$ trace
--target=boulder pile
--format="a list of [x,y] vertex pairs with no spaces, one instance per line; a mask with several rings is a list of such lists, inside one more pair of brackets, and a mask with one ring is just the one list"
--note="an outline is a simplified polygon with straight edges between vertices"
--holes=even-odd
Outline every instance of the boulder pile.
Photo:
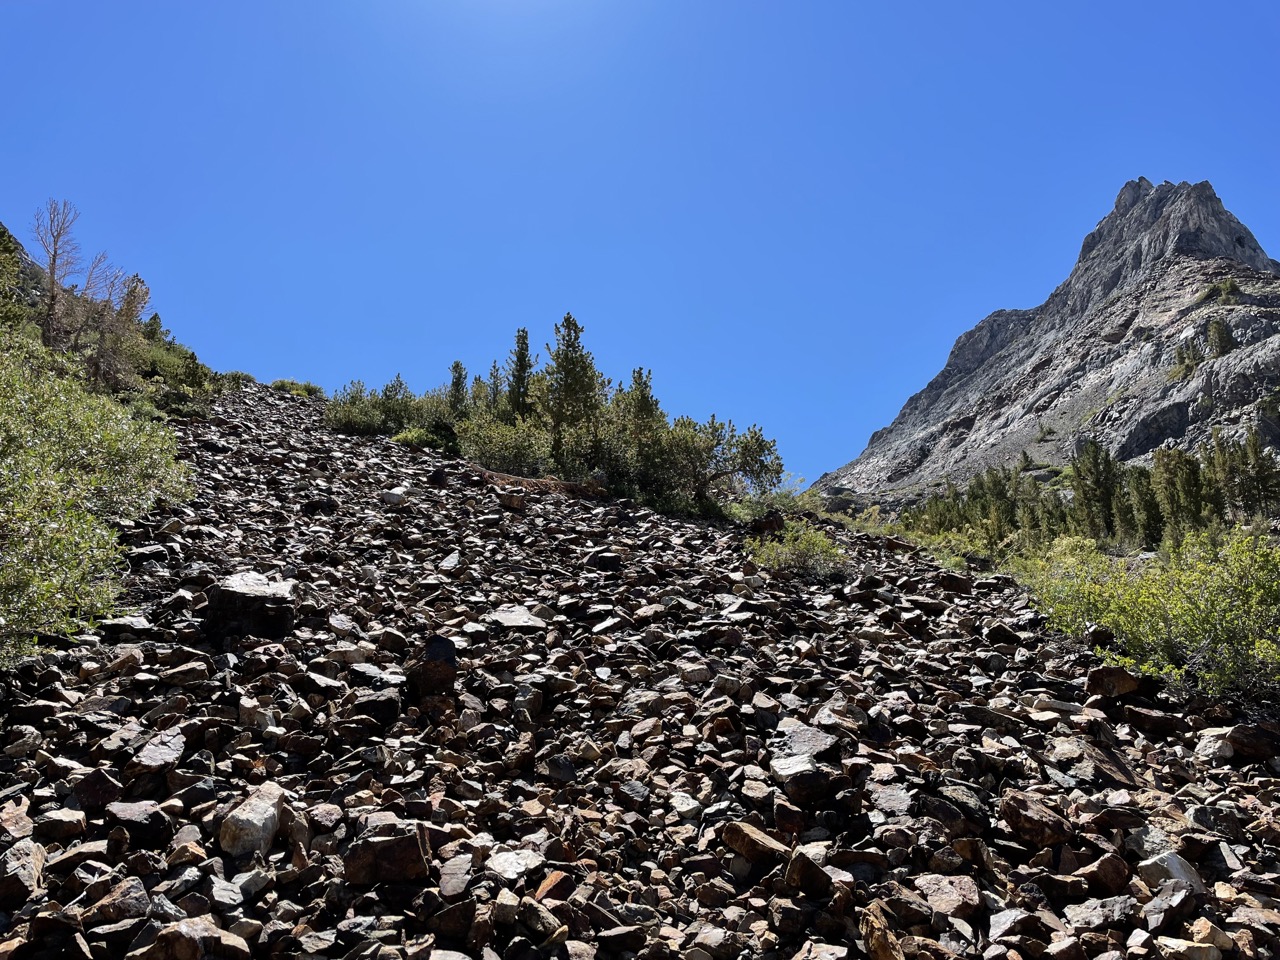
[[128,531],[132,613],[42,652],[0,678],[0,958],[206,958],[681,958],[1084,960],[1271,958],[1280,946],[1279,731],[1228,706],[1192,707],[1049,633],[1012,580],[946,571],[897,540],[831,529],[851,563],[846,581],[820,586],[771,576],[748,562],[742,528],[669,519],[625,501],[578,499],[537,486],[497,485],[465,462],[326,431],[320,404],[251,387],[220,399],[215,418],[179,425],[196,495]]

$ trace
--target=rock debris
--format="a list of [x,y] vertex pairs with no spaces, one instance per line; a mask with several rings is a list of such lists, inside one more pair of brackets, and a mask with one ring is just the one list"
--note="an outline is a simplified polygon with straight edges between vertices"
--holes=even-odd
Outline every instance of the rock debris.
[[220,399],[213,419],[178,425],[196,477],[196,497],[128,531],[132,613],[24,662],[0,682],[0,958],[218,958],[681,958],[1081,960],[1268,958],[1277,952],[1277,730],[1218,706],[1189,709],[1142,680],[1052,636],[1011,580],[943,571],[899,541],[833,530],[852,562],[848,581],[823,587],[767,576],[744,557],[742,529],[667,519],[635,505],[493,484],[468,463],[325,431],[318,404],[253,387]]

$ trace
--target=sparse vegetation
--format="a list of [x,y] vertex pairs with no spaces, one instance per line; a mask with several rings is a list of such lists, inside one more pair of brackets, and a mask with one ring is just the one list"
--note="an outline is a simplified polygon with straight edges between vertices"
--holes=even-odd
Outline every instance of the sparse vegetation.
[[488,376],[469,377],[461,362],[451,364],[449,384],[417,396],[399,376],[378,391],[355,381],[336,394],[326,410],[326,421],[333,429],[352,434],[389,434],[410,445],[425,446],[469,457],[489,469],[524,476],[553,475],[565,481],[594,483],[619,496],[631,496],[660,509],[678,513],[720,509],[715,505],[735,494],[772,491],[782,479],[782,465],[775,446],[756,425],[744,431],[713,416],[701,423],[684,416],[670,421],[653,393],[651,373],[637,368],[627,383],[615,385],[598,370],[582,339],[583,327],[568,313],[555,328],[555,342],[547,346],[547,362],[540,369],[530,353],[527,330],[519,330],[506,365],[492,364]]
[[1210,354],[1214,358],[1219,358],[1226,355],[1236,348],[1237,344],[1229,326],[1221,317],[1215,317],[1209,323],[1207,336]]
[[246,386],[257,382],[256,377],[249,373],[241,371],[232,371],[215,375],[218,390],[222,391],[242,389]]
[[1190,339],[1184,344],[1179,344],[1175,350],[1175,362],[1168,375],[1168,379],[1172,382],[1188,379],[1205,359],[1204,351],[1194,339]]
[[291,379],[277,379],[270,384],[271,389],[299,397],[311,398],[324,396],[323,388],[311,382],[301,382]]
[[1227,278],[1210,286],[1199,295],[1195,301],[1196,305],[1214,302],[1225,305],[1234,305],[1240,302],[1241,291],[1235,278]]
[[749,556],[759,566],[778,574],[816,582],[824,582],[835,579],[848,562],[839,547],[827,534],[803,519],[786,520],[781,532],[775,536],[748,538],[746,545]]

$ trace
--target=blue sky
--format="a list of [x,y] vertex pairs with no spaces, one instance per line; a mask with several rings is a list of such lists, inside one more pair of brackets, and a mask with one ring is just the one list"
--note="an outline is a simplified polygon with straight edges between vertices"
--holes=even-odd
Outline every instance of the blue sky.
[[1127,179],[1207,180],[1273,256],[1280,256],[1275,99],[1280,6],[1243,2],[1209,15],[1202,3],[800,3],[579,0],[174,3],[7,0],[0,4],[0,61],[9,80],[0,111],[0,219],[27,240],[32,212],[48,196],[71,199],[81,210],[80,243],[147,279],[167,326],[214,368],[311,380],[332,389],[355,377],[379,385],[400,371],[417,391],[443,382],[454,358],[478,373],[506,354],[517,326],[541,346],[566,310],[581,320],[600,369],[617,380],[644,365],[668,413],[759,422],[778,442],[789,470],[810,480],[847,462],[941,366],[955,337],[994,309],[1038,305],[1067,274],[1083,240]]

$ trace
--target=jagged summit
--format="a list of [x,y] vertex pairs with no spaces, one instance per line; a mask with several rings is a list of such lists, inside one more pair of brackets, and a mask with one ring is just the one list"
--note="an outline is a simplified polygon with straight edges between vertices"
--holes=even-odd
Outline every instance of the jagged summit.
[[[989,466],[1011,464],[1024,450],[1047,465],[1065,463],[1082,436],[1094,435],[1127,459],[1143,457],[1162,442],[1199,443],[1215,425],[1233,428],[1256,419],[1280,383],[1280,264],[1268,256],[1250,230],[1226,209],[1209,182],[1158,184],[1141,177],[1123,185],[1112,209],[1084,239],[1078,260],[1067,279],[1037,309],[996,311],[958,338],[941,373],[906,403],[892,425],[876,432],[859,458],[820,479],[816,486],[826,494],[915,496],[946,480],[962,482]],[[1226,325],[1239,349],[1189,370],[1178,367],[1187,349],[1209,355],[1208,326],[1216,318]]]
[[1077,316],[1168,257],[1183,256],[1199,259],[1227,258],[1262,272],[1280,273],[1280,264],[1270,258],[1247,227],[1227,211],[1209,182],[1173,184],[1167,181],[1157,186],[1144,177],[1126,183],[1118,194],[1114,208],[1083,241],[1075,269],[1045,306],[1057,307]]

